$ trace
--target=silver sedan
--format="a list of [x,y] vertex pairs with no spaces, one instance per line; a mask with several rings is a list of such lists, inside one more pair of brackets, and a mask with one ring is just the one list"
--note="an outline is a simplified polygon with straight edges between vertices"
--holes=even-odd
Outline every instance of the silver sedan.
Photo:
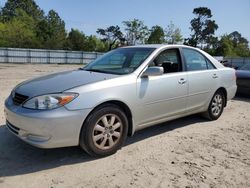
[[137,131],[146,127],[170,120],[197,113],[201,113],[210,120],[215,120],[219,118],[228,100],[233,98],[237,89],[235,73],[233,69],[225,67],[207,53],[195,48],[181,45],[141,45],[143,46],[125,47],[114,50],[104,55],[81,69],[53,74],[26,81],[16,86],[6,100],[5,105],[6,125],[11,132],[26,142],[35,146],[43,148],[51,148],[80,145],[88,154],[95,156],[105,156],[115,153],[123,144],[127,136],[131,136]]

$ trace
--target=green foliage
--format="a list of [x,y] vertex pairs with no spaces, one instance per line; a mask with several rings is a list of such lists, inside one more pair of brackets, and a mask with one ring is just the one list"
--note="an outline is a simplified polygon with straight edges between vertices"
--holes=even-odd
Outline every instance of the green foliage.
[[216,51],[219,46],[219,41],[218,37],[210,37],[209,41],[206,47],[205,46],[203,50],[204,50],[210,54],[210,55],[214,55],[214,56],[216,55]]
[[9,47],[32,48],[61,49],[75,50],[94,51],[98,51],[102,52],[108,50],[108,45],[95,36],[86,36],[81,32],[75,29],[73,29],[67,34],[64,21],[60,17],[56,11],[52,10],[49,11],[47,16],[45,16],[43,11],[38,7],[34,0],[7,0],[4,7],[0,11],[0,47]]
[[39,29],[41,29],[42,30],[38,30],[38,36],[42,41],[44,48],[55,49],[62,49],[66,40],[67,33],[66,32],[65,28],[65,24],[63,20],[60,17],[54,10],[50,10],[48,14],[45,19],[43,21],[39,23]]
[[102,40],[107,43],[108,43],[109,47],[109,50],[113,49],[111,48],[116,48],[119,43],[124,43],[125,38],[124,40],[123,34],[120,30],[120,28],[117,24],[116,26],[110,26],[107,28],[106,29],[98,28],[96,32],[102,36],[103,37]]
[[[41,8],[36,4],[34,0],[7,0],[4,7],[0,9],[0,47],[36,48],[57,49],[77,50],[88,51],[96,51],[103,52],[125,45],[131,45],[149,43],[147,44],[170,43],[168,44],[180,43],[183,41],[180,28],[178,28],[171,22],[164,31],[162,27],[158,25],[154,26],[149,30],[142,20],[136,19],[122,22],[124,29],[123,33],[118,25],[105,28],[101,28],[97,29],[97,33],[102,37],[99,38],[93,35],[87,36],[82,32],[76,29],[71,29],[70,33],[66,33],[65,24],[56,11],[50,10],[46,16]],[[214,32],[218,29],[218,26],[212,18],[212,14],[210,9],[206,7],[194,8],[193,12],[196,17],[190,21],[192,34],[191,34],[190,38],[184,40],[184,44],[201,47],[212,55],[249,57],[250,53],[248,40],[242,36],[237,30],[227,35],[226,34],[219,38],[214,36]]]
[[7,1],[4,7],[2,8],[0,16],[1,16],[1,20],[4,22],[10,21],[12,18],[18,16],[17,14],[16,16],[16,10],[19,9],[23,10],[25,12],[35,20],[39,20],[43,19],[44,12],[41,10],[35,2],[34,0],[7,0]]
[[108,47],[109,48],[107,44],[108,43],[105,43],[100,39],[93,35],[92,35],[88,37],[87,36],[87,41],[86,46],[84,50],[87,51],[104,52],[108,51]]
[[165,38],[165,36],[163,28],[161,26],[155,25],[157,26],[154,26],[151,28],[149,38],[147,39],[147,43],[150,44],[160,44],[165,42],[164,36]]
[[124,24],[125,28],[126,35],[125,38],[128,45],[143,44],[145,43],[147,37],[149,32],[148,31],[148,27],[144,25],[143,21],[136,19],[132,19],[134,20],[126,21],[121,22]]
[[2,8],[0,17],[1,23],[1,39],[0,46],[9,47],[16,47],[39,48],[62,49],[64,45],[66,38],[67,34],[65,28],[65,23],[54,10],[49,11],[48,15],[45,18],[43,12],[36,4],[33,0],[8,0],[3,8]]
[[222,56],[236,56],[236,53],[235,53],[232,40],[231,41],[228,35],[223,35],[225,36],[222,36],[219,42],[219,45],[217,49],[216,50],[216,54]]
[[39,42],[36,37],[35,28],[35,20],[30,16],[26,14],[23,10],[19,9],[16,10],[16,15],[19,15],[17,16],[12,18],[7,22],[6,23],[0,22],[0,46],[8,47],[25,48],[34,48],[40,45]]
[[64,49],[68,50],[72,50],[77,51],[77,50],[86,51],[90,51],[103,52],[107,51],[107,47],[108,48],[103,41],[95,36],[91,35],[89,36],[85,36],[85,34],[76,29],[71,29],[71,30],[68,35],[65,45]]
[[248,40],[245,38],[241,36],[241,34],[237,31],[235,31],[231,33],[230,32],[229,37],[233,44],[234,50],[235,48],[235,53],[239,56],[248,56],[250,51],[249,50]]
[[67,40],[65,44],[65,47],[63,48],[70,50],[83,50],[85,49],[85,45],[87,38],[84,34],[85,33],[83,33],[76,29],[71,29],[71,30],[68,35]]
[[235,31],[227,35],[223,35],[218,43],[218,47],[216,49],[216,55],[226,56],[233,57],[237,56],[241,57],[245,57],[250,56],[250,52],[247,39],[243,38],[240,33],[236,31]]
[[201,7],[193,9],[193,12],[196,16],[196,18],[192,19],[190,23],[191,24],[191,28],[190,28],[193,33],[189,39],[186,39],[185,43],[197,47],[195,46],[199,46],[202,48],[208,44],[209,46],[209,42],[213,36],[215,32],[218,28],[218,26],[215,22],[214,20],[211,20],[212,14],[210,9],[206,7]]
[[167,27],[165,31],[166,35],[165,33],[166,37],[166,42],[169,44],[174,44],[181,43],[183,40],[183,38],[181,34],[181,30],[177,27],[171,22],[170,23]]
[[196,18],[192,19],[190,23],[191,23],[191,28],[190,28],[193,33],[189,38],[185,39],[184,44],[196,47],[198,46],[206,51],[212,55],[227,56],[235,57],[233,56],[245,57],[250,56],[249,44],[246,38],[242,37],[238,31],[231,32],[229,35],[225,34],[219,39],[213,35],[218,28],[218,26],[212,18],[212,14],[210,9],[206,7],[194,8],[193,12],[196,16]]

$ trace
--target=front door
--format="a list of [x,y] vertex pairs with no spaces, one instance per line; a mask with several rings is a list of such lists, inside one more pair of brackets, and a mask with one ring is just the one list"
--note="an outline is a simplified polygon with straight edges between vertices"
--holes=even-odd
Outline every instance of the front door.
[[169,117],[174,116],[183,112],[186,110],[187,96],[188,89],[187,74],[186,72],[183,72],[183,67],[181,61],[179,49],[169,49],[162,52],[154,59],[149,66],[162,66],[164,69],[164,74],[159,76],[150,76],[145,78],[139,77],[137,81],[137,95],[139,102],[137,107],[139,112],[136,118],[136,124],[143,127],[159,122]]

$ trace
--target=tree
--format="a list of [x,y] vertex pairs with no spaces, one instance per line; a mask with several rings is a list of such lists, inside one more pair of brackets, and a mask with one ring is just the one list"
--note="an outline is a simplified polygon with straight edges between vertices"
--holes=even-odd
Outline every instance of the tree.
[[248,45],[249,43],[247,39],[243,37],[242,36],[238,31],[235,31],[231,33],[230,32],[229,37],[232,42],[235,49],[236,54],[239,56],[248,56],[249,52],[249,45]]
[[35,28],[35,20],[25,12],[21,9],[16,9],[15,11],[17,16],[12,18],[7,22],[6,23],[0,22],[0,46],[3,47],[7,47],[26,48],[34,48],[40,46],[40,44],[36,37]]
[[42,43],[44,48],[55,49],[62,49],[64,46],[64,42],[65,44],[67,34],[65,28],[65,24],[58,14],[58,13],[53,10],[50,10],[47,15],[45,20],[42,20],[42,21],[38,23],[37,35],[39,39],[40,39]]
[[85,47],[87,38],[86,37],[83,33],[76,29],[71,29],[71,30],[68,35],[67,40],[65,44],[65,49],[76,50],[83,50]]
[[118,44],[116,43],[123,43],[124,41],[123,33],[120,31],[120,27],[117,25],[115,26],[110,26],[107,28],[106,29],[98,28],[96,32],[102,36],[103,37],[102,39],[103,41],[108,43],[109,47],[108,49],[110,50],[115,47],[113,46]]
[[220,40],[218,46],[216,50],[216,55],[223,56],[231,56],[229,57],[237,56],[234,50],[232,39],[231,41],[230,38],[228,35],[223,35]]
[[7,0],[7,1],[2,9],[0,16],[2,21],[5,22],[10,21],[13,17],[17,16],[16,14],[16,10],[19,9],[23,10],[26,14],[30,16],[35,20],[40,20],[44,18],[44,13],[35,2],[34,0]]
[[123,21],[123,23],[125,27],[126,34],[126,38],[125,36],[128,45],[142,44],[145,43],[146,39],[146,38],[148,35],[148,30],[147,26],[144,25],[143,21],[136,19],[128,21]]
[[41,48],[46,48],[46,42],[50,40],[51,36],[51,29],[47,20],[45,19],[44,19],[37,23],[37,24],[35,32],[36,32],[36,35],[38,39],[41,43]]
[[202,49],[204,45],[209,45],[209,42],[211,38],[214,34],[217,29],[218,29],[218,25],[216,24],[214,20],[211,20],[212,14],[210,9],[206,7],[205,7],[194,8],[193,12],[196,16],[196,18],[192,19],[190,23],[191,24],[191,28],[190,28],[193,33],[189,39],[186,39],[185,43],[197,47],[199,44]]
[[87,37],[86,48],[85,46],[85,51],[91,51],[102,52],[106,52],[109,48],[109,46],[105,45],[108,43],[105,43],[101,40],[95,36],[93,35],[91,35]]
[[210,37],[208,44],[203,50],[210,54],[211,55],[216,56],[217,54],[216,55],[216,50],[219,46],[219,41],[218,37]]
[[166,42],[169,44],[174,44],[182,42],[183,39],[181,34],[181,30],[177,27],[171,22],[170,23],[167,27],[165,31],[166,35],[165,33],[166,37]]
[[71,30],[68,35],[67,38],[64,48],[64,49],[68,50],[83,51],[89,51],[104,52],[108,50],[108,48],[101,39],[100,39],[93,35],[87,36],[82,32],[76,29],[71,29]]
[[[67,34],[64,21],[60,17],[56,11],[52,10],[49,11],[47,16],[45,16],[43,11],[37,6],[34,0],[7,0],[4,7],[0,11],[0,47],[8,47],[31,48],[36,48],[59,49],[79,50],[90,51],[101,51],[99,52],[107,51],[108,47],[102,40],[93,35],[89,36],[85,36],[84,33],[79,31],[80,30],[73,29]],[[112,47],[117,44],[115,43]]]
[[164,43],[165,40],[164,39],[165,36],[163,28],[161,26],[155,25],[157,26],[154,26],[151,28],[149,38],[147,39],[147,43],[150,44],[159,44]]
[[228,56],[235,57],[233,56],[245,57],[250,56],[250,52],[247,39],[241,36],[241,35],[238,31],[234,31],[228,35],[223,35],[218,43],[218,46],[216,50],[216,55]]

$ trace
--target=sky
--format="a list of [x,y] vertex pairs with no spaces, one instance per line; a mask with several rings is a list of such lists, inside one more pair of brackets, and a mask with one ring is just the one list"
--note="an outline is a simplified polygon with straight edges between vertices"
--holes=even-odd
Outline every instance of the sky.
[[[159,25],[165,28],[172,21],[176,26],[180,28],[184,37],[189,37],[190,33],[190,21],[194,18],[193,9],[202,6],[210,8],[213,14],[213,18],[220,28],[215,32],[216,36],[220,36],[227,33],[228,34],[234,31],[239,31],[242,35],[250,41],[250,0],[34,0],[46,13],[51,9],[57,10],[56,11],[65,22],[68,31],[72,28],[78,29],[88,35],[96,33],[97,28],[104,28],[113,25],[119,25],[123,30],[122,22],[136,18],[144,21],[144,24],[150,27],[154,25]],[[0,5],[2,8],[7,0],[0,0]]]

